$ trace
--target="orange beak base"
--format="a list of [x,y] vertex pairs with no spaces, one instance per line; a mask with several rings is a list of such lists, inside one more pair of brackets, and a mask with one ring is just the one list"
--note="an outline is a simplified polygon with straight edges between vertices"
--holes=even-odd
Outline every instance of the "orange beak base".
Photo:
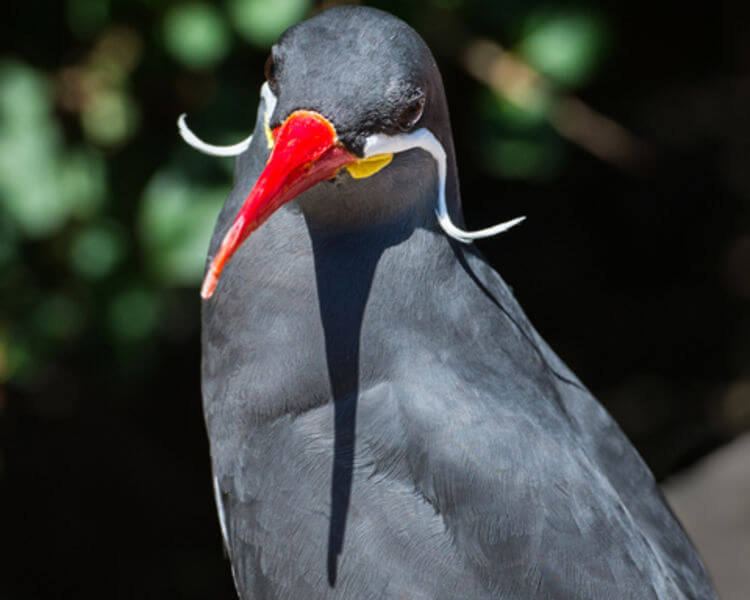
[[320,182],[335,176],[340,168],[359,159],[338,142],[336,132],[332,124],[320,114],[311,111],[299,110],[291,114],[282,125],[273,132],[274,146],[266,165],[223,240],[218,252],[211,262],[201,289],[201,297],[206,300],[212,296],[224,267],[244,241],[281,206]]

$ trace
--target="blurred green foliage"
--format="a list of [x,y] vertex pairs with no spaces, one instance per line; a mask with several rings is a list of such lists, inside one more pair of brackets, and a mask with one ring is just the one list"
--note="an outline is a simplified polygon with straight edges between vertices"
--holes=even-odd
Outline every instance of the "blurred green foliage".
[[127,243],[121,227],[115,222],[99,222],[94,221],[79,230],[70,244],[70,253],[69,258],[71,270],[81,278],[94,280],[108,276],[124,257]]
[[230,37],[227,24],[223,14],[210,5],[201,3],[173,6],[166,14],[164,20],[164,43],[169,52],[178,60],[188,67],[195,68],[207,68],[215,65],[227,56],[230,46]]
[[0,162],[0,198],[4,214],[23,236],[39,238],[54,234],[73,216],[84,219],[94,216],[105,192],[104,165],[101,157],[93,148],[65,146],[60,125],[53,116],[49,82],[41,74],[19,63],[2,63],[0,67],[0,151],[4,159]]
[[127,342],[143,338],[152,332],[159,316],[159,302],[157,297],[149,291],[140,288],[124,289],[117,295],[109,307],[108,316],[108,322],[110,330],[117,340]]
[[241,36],[248,41],[264,49],[271,45],[282,32],[291,25],[305,18],[312,5],[311,0],[229,0],[228,8],[233,24]]
[[68,0],[66,3],[66,13],[68,25],[73,33],[79,37],[86,37],[94,34],[102,28],[106,24],[109,17],[110,9],[110,0]]
[[579,85],[592,75],[602,55],[606,40],[605,20],[588,12],[567,9],[555,11],[543,10],[531,13],[525,20],[522,37],[517,47],[520,55],[531,65],[557,82],[571,86]]
[[[220,79],[231,79],[247,53],[258,57],[257,65],[280,33],[316,9],[310,0],[230,0],[222,4],[204,2],[148,3],[155,36],[130,26],[134,13],[119,2],[66,0],[64,16],[77,49],[54,66],[42,68],[18,58],[0,62],[0,254],[5,294],[21,286],[24,290],[0,312],[1,380],[23,385],[44,381],[45,365],[77,336],[107,336],[113,345],[145,340],[158,329],[163,296],[173,289],[193,290],[200,280],[212,225],[229,188],[228,161],[197,157],[181,147],[174,128],[175,113],[154,112],[157,98],[135,94],[134,87],[155,68],[166,80],[162,89],[173,95],[171,106],[210,116],[198,121],[202,131],[218,140],[246,134],[239,127],[249,123],[254,107],[237,105],[237,98],[258,96],[250,89],[228,97]],[[478,112],[489,126],[480,134],[484,168],[498,176],[524,179],[554,176],[562,158],[561,146],[546,124],[548,96],[522,106],[485,90],[477,98]],[[533,3],[517,12],[516,21],[522,23],[514,46],[537,70],[550,76],[557,85],[577,86],[594,72],[605,35],[602,20],[575,9],[552,11]],[[473,1],[441,0],[435,3],[445,18],[475,9]],[[128,177],[132,152],[144,152],[150,161],[136,183]],[[241,85],[259,85],[263,74],[257,66]],[[156,152],[143,146],[157,142]],[[50,270],[55,277],[39,276]]]
[[193,285],[200,281],[204,268],[207,244],[211,234],[216,216],[224,202],[228,191],[226,185],[211,187],[189,179],[177,170],[165,171],[160,172],[149,182],[144,191],[139,218],[139,236],[155,276],[167,285]]
[[[184,111],[199,137],[220,144],[241,141],[253,126],[268,48],[285,28],[337,2],[304,0],[67,0],[43,4],[10,2],[9,48],[0,66],[0,443],[0,501],[15,491],[17,503],[2,511],[17,528],[10,569],[24,567],[25,576],[0,579],[0,598],[142,596],[200,598],[231,597],[231,580],[221,556],[200,419],[198,287],[215,218],[231,187],[233,161],[200,155],[179,140],[175,120]],[[477,244],[511,284],[539,330],[604,401],[661,477],[717,441],[750,426],[750,319],[750,234],[746,71],[748,67],[747,2],[728,2],[717,11],[644,2],[608,3],[525,0],[375,0],[369,3],[403,18],[422,34],[436,57],[446,84],[468,226],[475,228],[526,213],[530,217],[516,233]],[[614,131],[617,145],[628,130],[638,130],[658,152],[634,176],[598,149]],[[484,42],[496,51],[490,63],[468,64],[467,47]]]

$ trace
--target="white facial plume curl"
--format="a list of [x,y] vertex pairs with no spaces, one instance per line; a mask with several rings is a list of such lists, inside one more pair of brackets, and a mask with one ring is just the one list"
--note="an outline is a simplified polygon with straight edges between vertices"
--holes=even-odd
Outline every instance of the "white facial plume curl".
[[[446,235],[463,243],[469,243],[476,239],[488,237],[502,233],[522,222],[526,216],[518,217],[481,230],[469,231],[458,228],[451,219],[447,207],[446,194],[447,160],[445,149],[431,131],[425,128],[421,128],[413,132],[395,135],[375,134],[367,137],[364,148],[364,158],[382,154],[394,154],[412,149],[419,148],[429,153],[437,163],[438,177],[438,195],[435,211],[438,222]],[[178,129],[181,136],[186,143],[202,153],[214,156],[230,157],[240,155],[248,148],[252,140],[252,135],[237,144],[225,146],[212,145],[202,141],[186,125],[186,114],[181,114],[178,120]],[[276,105],[277,100],[266,81],[261,88],[261,96],[265,102],[264,121],[267,128]]]
[[460,229],[452,222],[447,208],[446,193],[447,162],[446,153],[442,145],[430,130],[423,127],[413,132],[392,136],[377,134],[371,136],[366,139],[364,150],[365,157],[388,153],[397,153],[412,149],[419,148],[431,154],[437,164],[438,176],[438,196],[435,210],[438,222],[445,233],[449,236],[461,242],[468,243],[476,239],[492,236],[506,231],[524,220],[525,216],[518,217],[491,227],[474,231],[468,231]]
[[[210,144],[203,141],[188,128],[186,121],[186,114],[184,113],[179,116],[177,123],[179,134],[188,145],[205,154],[213,156],[228,157],[233,157],[242,154],[250,145],[253,136],[251,135],[244,140],[236,144],[223,146]],[[265,102],[264,120],[267,127],[269,120],[275,108],[277,99],[275,95],[271,92],[269,85],[266,81],[261,87],[261,96]]]

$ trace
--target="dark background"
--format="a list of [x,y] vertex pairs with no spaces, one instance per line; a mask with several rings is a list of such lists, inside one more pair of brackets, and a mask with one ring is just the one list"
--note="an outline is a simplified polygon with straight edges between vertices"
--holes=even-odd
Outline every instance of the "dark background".
[[[199,284],[208,237],[231,182],[232,160],[203,157],[179,141],[174,120],[183,111],[198,134],[215,143],[236,142],[250,133],[269,44],[287,26],[321,8],[307,0],[232,0],[220,3],[147,0],[70,0],[49,3],[13,2],[6,6],[0,76],[0,475],[0,598],[233,598],[213,503],[199,389]],[[425,37],[440,65],[448,91],[467,222],[474,229],[524,213],[524,225],[478,245],[512,287],[537,328],[615,416],[661,480],[750,428],[750,6],[743,0],[694,5],[650,2],[551,3],[526,0],[394,1],[368,2],[403,17]]]

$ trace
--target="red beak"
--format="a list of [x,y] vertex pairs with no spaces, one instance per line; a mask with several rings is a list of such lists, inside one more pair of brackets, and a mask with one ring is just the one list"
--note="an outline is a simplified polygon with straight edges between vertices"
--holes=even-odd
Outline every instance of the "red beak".
[[344,166],[358,159],[338,142],[336,132],[332,124],[324,117],[316,112],[300,110],[291,114],[282,125],[273,131],[274,145],[267,164],[247,198],[234,222],[226,234],[218,251],[210,265],[201,289],[202,299],[211,298],[224,267],[247,237],[272,215],[278,208],[318,183],[334,176]]

